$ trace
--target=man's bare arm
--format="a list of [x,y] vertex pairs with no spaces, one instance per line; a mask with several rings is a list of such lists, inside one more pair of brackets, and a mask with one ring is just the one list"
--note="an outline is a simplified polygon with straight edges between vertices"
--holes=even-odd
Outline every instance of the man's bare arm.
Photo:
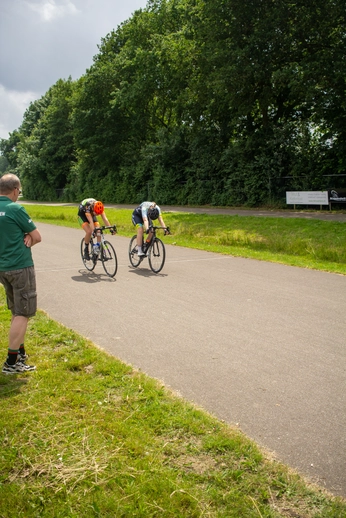
[[41,242],[41,236],[40,232],[36,229],[31,232],[27,234],[25,234],[24,239],[25,246],[29,247],[29,248],[35,245],[36,244]]

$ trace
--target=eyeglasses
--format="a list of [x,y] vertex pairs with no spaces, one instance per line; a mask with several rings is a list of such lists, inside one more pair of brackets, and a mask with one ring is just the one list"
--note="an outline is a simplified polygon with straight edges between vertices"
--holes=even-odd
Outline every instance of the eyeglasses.
[[22,190],[20,188],[16,187],[17,191],[18,189],[18,194],[21,195],[22,194]]

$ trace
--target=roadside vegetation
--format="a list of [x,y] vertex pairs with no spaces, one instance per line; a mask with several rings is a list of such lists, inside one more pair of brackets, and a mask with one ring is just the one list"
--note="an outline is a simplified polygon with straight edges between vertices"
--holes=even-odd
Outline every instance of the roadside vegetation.
[[[8,518],[157,517],[273,518],[277,517],[324,518],[343,518],[346,514],[346,502],[311,484],[261,450],[235,427],[231,427],[172,393],[157,380],[153,379],[112,357],[81,336],[48,318],[44,312],[39,311],[36,317],[30,320],[26,343],[32,361],[39,368],[33,373],[7,377],[0,374],[1,413],[0,420],[1,453],[0,458],[0,518]],[[0,286],[0,340],[5,345],[11,317],[5,303],[4,289]]]
[[[166,224],[170,226],[173,235],[165,237],[165,243],[219,253],[280,263],[295,266],[314,269],[346,275],[346,225],[340,222],[298,218],[213,215],[171,212],[164,214]],[[76,213],[76,206],[60,206],[29,205],[28,210],[34,221],[79,228]],[[131,210],[107,208],[107,215],[111,223],[116,223],[119,235],[130,237],[134,234],[134,228],[131,222]]]

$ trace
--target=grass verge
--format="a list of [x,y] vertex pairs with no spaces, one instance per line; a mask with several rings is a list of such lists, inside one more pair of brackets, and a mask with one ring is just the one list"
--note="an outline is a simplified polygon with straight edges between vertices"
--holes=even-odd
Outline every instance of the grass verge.
[[[270,458],[236,428],[232,428],[172,393],[159,382],[110,356],[76,333],[53,321],[40,310],[29,324],[26,343],[32,362],[38,366],[37,372],[13,376],[0,375],[1,412],[0,421],[1,452],[0,457],[0,518],[34,517],[61,518],[102,517],[209,517],[242,518],[261,517],[340,518],[346,516],[346,502],[310,485],[290,469]],[[11,316],[5,305],[4,289],[0,287],[0,339],[5,344]]]
[[[165,223],[172,229],[172,235],[164,238],[167,244],[194,248],[224,254],[274,262],[346,275],[346,224],[341,222],[291,218],[214,215],[183,213],[164,213]],[[34,221],[79,228],[76,213],[76,207],[66,206],[29,205],[27,210]],[[129,237],[134,234],[134,228],[131,222],[131,209],[107,209],[107,215],[111,223],[117,224],[118,234]]]

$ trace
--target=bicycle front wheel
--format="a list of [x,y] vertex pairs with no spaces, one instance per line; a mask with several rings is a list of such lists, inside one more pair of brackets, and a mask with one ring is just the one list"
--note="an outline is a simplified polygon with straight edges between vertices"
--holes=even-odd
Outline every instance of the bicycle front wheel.
[[131,264],[135,269],[140,264],[141,260],[142,259],[138,256],[137,237],[135,234],[131,239],[129,246],[129,259]]
[[113,246],[110,242],[105,240],[102,245],[101,254],[101,260],[105,271],[108,276],[114,277],[117,271],[118,265],[117,258],[115,250]]
[[85,246],[86,246],[84,238],[83,238],[81,242],[81,256],[83,263],[85,267],[88,271],[93,271],[96,265],[96,262],[93,257],[93,243],[92,238],[88,246],[88,255],[85,255]]
[[151,270],[155,273],[159,273],[162,269],[164,265],[165,261],[165,247],[163,243],[159,238],[155,238],[151,246],[149,251],[149,255],[148,259]]

